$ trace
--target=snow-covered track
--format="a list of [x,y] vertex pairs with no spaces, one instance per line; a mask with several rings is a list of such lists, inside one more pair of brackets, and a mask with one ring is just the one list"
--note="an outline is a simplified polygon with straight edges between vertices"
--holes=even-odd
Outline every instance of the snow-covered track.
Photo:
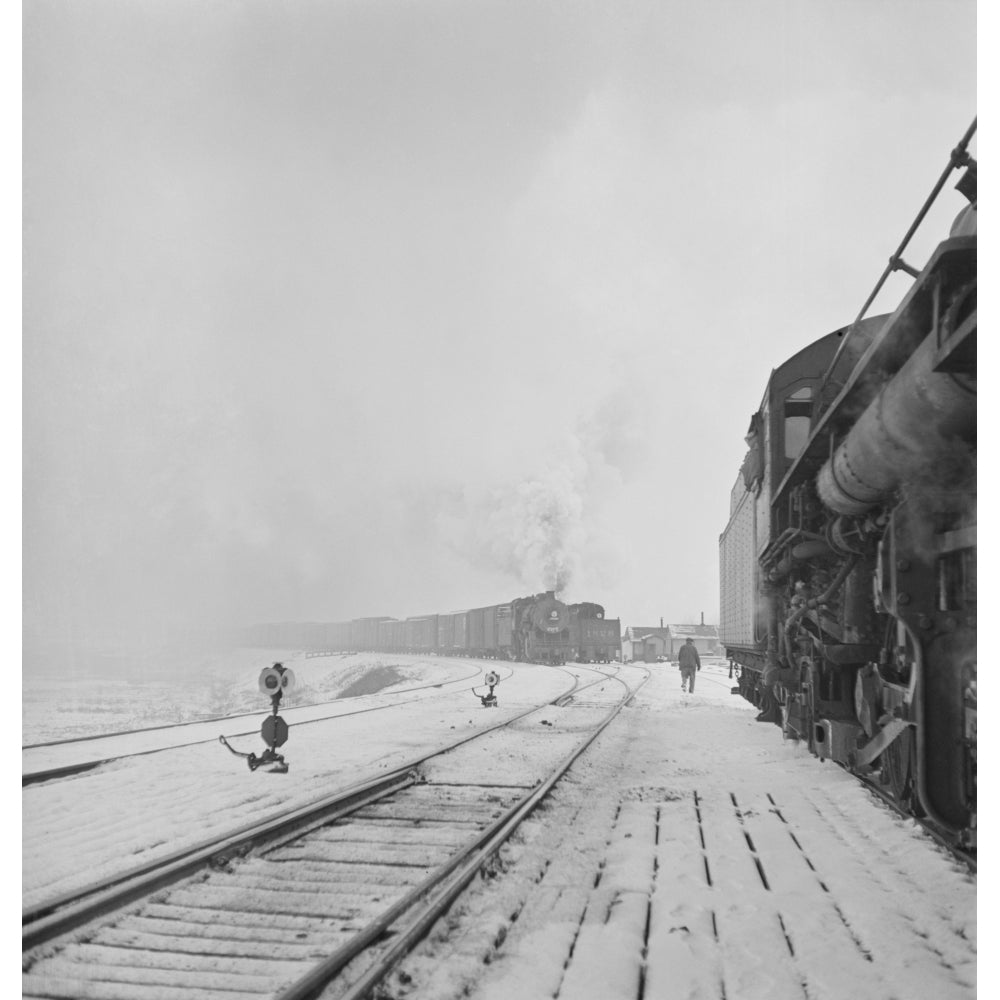
[[635,693],[627,688],[624,696],[537,785],[443,781],[401,785],[386,796],[287,834],[244,857],[231,854],[216,866],[139,902],[130,912],[25,954],[24,996],[148,1000],[175,997],[187,1000],[272,996],[292,1000],[315,996],[335,978],[334,996],[364,996],[422,936]]
[[114,909],[187,875],[211,860],[237,850],[247,851],[258,841],[315,820],[326,821],[331,810],[343,811],[360,798],[388,793],[398,781],[413,782],[411,775],[426,761],[455,749],[463,744],[513,724],[537,710],[533,707],[474,735],[461,737],[370,781],[343,789],[308,804],[229,831],[225,834],[155,859],[78,889],[56,896],[22,910],[23,948],[33,947],[88,920]]
[[35,772],[26,772],[22,774],[22,787],[47,781],[73,776],[93,769],[118,758],[106,758],[97,760],[79,762],[59,767],[51,768]]
[[[293,727],[290,774],[275,777],[251,773],[245,762],[232,757],[217,741],[176,751],[129,758],[64,780],[41,783],[23,789],[22,906],[36,908],[54,898],[78,891],[98,879],[125,874],[136,867],[213,838],[226,838],[236,829],[328,797],[331,793],[401,768],[415,767],[430,755],[442,752],[499,725],[512,723],[554,700],[569,687],[566,676],[549,670],[531,671],[526,681],[535,688],[486,711],[467,689],[401,706],[394,712],[358,714],[321,725]],[[236,742],[239,749],[250,749],[245,740]],[[524,723],[530,733],[540,724]]]
[[575,683],[570,691],[555,700],[554,704],[563,707],[574,701],[585,691],[608,680],[612,680],[622,684],[627,688],[627,683],[617,676],[617,672],[609,672],[598,667],[579,664],[574,664],[574,668],[588,671],[600,675],[594,680],[581,685],[580,678],[573,674]]
[[[255,723],[255,728],[224,732],[229,739],[258,735],[262,713],[258,711],[204,720],[115,732],[72,739],[22,746],[22,765],[29,768],[22,771],[22,787],[76,775],[118,760],[216,742],[218,738],[219,723]],[[282,711],[289,723],[300,726],[395,708],[420,700],[412,693],[460,686],[481,675],[478,671],[448,681],[411,687],[375,696],[381,698],[407,694],[412,696],[360,708],[345,706],[351,699],[337,699],[315,705],[299,706]],[[32,771],[30,762],[34,754],[53,754],[53,747],[68,761],[53,767],[42,767]],[[322,710],[326,706],[344,706],[348,709],[306,717],[306,713]],[[69,759],[78,751],[83,757],[78,760]],[[136,737],[144,741],[140,748],[136,746]],[[511,675],[509,670],[501,679],[506,680]]]
[[228,836],[201,843],[133,869],[121,875],[100,881],[74,892],[52,899],[22,912],[22,949],[32,948],[86,922],[152,893],[211,863],[222,863],[231,853],[246,853],[256,843],[316,822],[326,822],[367,802],[393,792],[398,788],[417,781],[412,768],[405,768],[353,788],[339,791],[323,801],[234,831]]
[[919,827],[958,862],[963,865],[973,874],[977,873],[977,850],[967,850],[954,842],[954,838],[941,831],[925,817],[915,817],[903,807],[889,794],[874,781],[867,777],[855,775],[863,786],[901,818],[914,822]]
[[[253,718],[259,715],[259,711],[241,711],[222,715],[217,715],[158,725],[116,730],[109,732],[84,735],[36,742],[22,745],[22,751],[61,746],[79,744],[121,736],[134,736],[141,733],[148,733],[169,730],[178,731],[188,727]],[[462,684],[471,679],[478,677],[482,671],[477,670],[445,681],[436,681],[404,688],[399,688],[376,693],[380,697],[387,697],[435,688],[439,688]],[[341,704],[373,695],[351,695],[353,696],[333,698],[307,706],[296,706],[299,708]],[[510,677],[509,670],[505,677]]]

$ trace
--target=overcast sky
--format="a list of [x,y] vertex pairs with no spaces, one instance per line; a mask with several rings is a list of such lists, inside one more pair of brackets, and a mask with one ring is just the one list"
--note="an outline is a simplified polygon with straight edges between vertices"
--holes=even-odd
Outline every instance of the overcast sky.
[[[565,600],[595,600],[626,625],[718,617],[718,546],[749,423],[771,369],[807,343],[852,320],[976,112],[975,3],[970,0],[729,0],[550,3],[33,0],[23,7],[24,279],[23,291],[24,605],[26,636],[136,635],[165,621],[339,620],[371,614],[403,616],[496,603],[559,583]],[[965,202],[950,188],[908,259],[919,266]],[[882,311],[893,307],[906,284],[894,283]]]

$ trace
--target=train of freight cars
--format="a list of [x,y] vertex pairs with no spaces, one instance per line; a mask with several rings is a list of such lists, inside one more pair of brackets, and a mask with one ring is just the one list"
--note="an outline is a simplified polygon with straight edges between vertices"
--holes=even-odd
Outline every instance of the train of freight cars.
[[[976,832],[976,429],[977,317],[976,162],[967,152],[975,122],[954,152],[944,174],[885,272],[902,267],[915,282],[892,314],[864,318],[881,280],[855,323],[814,342],[773,370],[746,439],[749,449],[731,495],[729,522],[720,538],[721,639],[731,660],[739,665],[739,691],[761,709],[757,719],[779,723],[787,736],[803,740],[816,756],[841,763],[957,848],[974,851]],[[961,171],[956,187],[969,201],[921,270],[900,262],[908,238],[953,170]]]
[[564,604],[551,591],[493,606],[407,618],[371,617],[332,623],[277,623],[253,627],[245,638],[250,645],[322,651],[375,651],[405,653],[430,653],[556,664],[568,662],[610,662],[619,658],[621,643],[620,619],[606,619],[603,606],[593,603]]

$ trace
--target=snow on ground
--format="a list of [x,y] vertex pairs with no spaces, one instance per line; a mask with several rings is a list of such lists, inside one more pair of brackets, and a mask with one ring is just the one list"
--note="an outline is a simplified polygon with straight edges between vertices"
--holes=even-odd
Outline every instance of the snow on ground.
[[130,675],[119,670],[98,675],[35,673],[22,687],[22,745],[84,737],[97,734],[182,723],[265,710],[270,706],[257,687],[260,671],[278,660],[295,671],[296,687],[282,700],[282,710],[387,690],[396,690],[414,683],[434,683],[470,673],[468,669],[451,658],[345,653],[319,657],[279,650],[238,649],[209,654],[172,654]]
[[[302,674],[308,679],[281,700],[280,714],[290,726],[375,710],[404,698],[430,700],[442,689],[467,691],[472,684],[482,681],[483,663],[418,657],[397,657],[386,662],[373,655],[350,654],[324,666],[317,657],[309,658],[301,666],[292,659],[297,678]],[[245,746],[245,737],[258,738],[262,720],[270,713],[270,700],[256,689],[252,692],[240,690],[239,703],[244,706],[257,702],[247,714],[213,718],[204,722],[185,722],[179,726],[157,726],[137,731],[117,732],[107,736],[87,736],[83,742],[61,742],[22,747],[22,773],[45,771],[89,761],[101,761],[127,754],[138,754],[202,742],[216,742],[220,734],[246,750],[261,751],[264,745]],[[137,714],[121,703],[121,718],[135,718]],[[499,666],[498,671],[505,679],[511,672],[510,667]],[[201,711],[193,717],[203,718]]]
[[[971,1000],[976,991],[976,881],[925,835],[870,796],[837,766],[820,763],[770,725],[755,723],[753,708],[732,694],[724,665],[705,663],[693,695],[681,694],[677,667],[651,664],[651,679],[503,851],[489,872],[452,909],[388,982],[386,997],[426,1000],[558,997],[562,1000],[681,997],[736,1000],[933,998],[937,1000]],[[120,761],[78,777],[29,787],[23,792],[25,904],[400,765],[428,748],[555,698],[572,683],[564,671],[515,664],[499,689],[500,709],[484,710],[464,685],[446,685],[429,698],[379,711],[293,727],[284,751],[292,767],[287,776],[251,772],[216,743]],[[525,781],[516,751],[495,752],[486,740],[461,776],[447,759],[429,766],[430,780]],[[569,730],[596,713],[570,706],[545,708],[544,724],[521,725],[532,741],[549,732],[561,757]],[[616,682],[606,681],[579,696],[587,703],[608,699]],[[454,660],[449,668],[483,670],[490,664]],[[261,749],[259,737],[239,741],[242,749]],[[636,681],[645,668],[631,666],[621,674]],[[583,684],[596,675],[585,667],[574,667]]]
[[558,997],[562,1000],[691,998],[877,1000],[969,1000],[976,995],[976,881],[927,836],[869,795],[839,767],[818,762],[799,744],[783,741],[776,726],[756,723],[751,706],[729,694],[729,679],[722,665],[705,665],[694,695],[681,694],[677,667],[664,665],[574,768],[569,779],[503,850],[493,870],[438,923],[422,946],[399,967],[385,990],[395,1000],[493,999]]
[[[22,793],[22,886],[24,906],[79,888],[95,880],[332,793],[408,763],[428,749],[449,743],[557,697],[572,686],[572,679],[565,670],[505,664],[498,669],[507,677],[498,688],[499,708],[486,710],[471,692],[472,680],[419,694],[415,701],[405,695],[381,710],[290,726],[289,740],[281,749],[290,766],[289,774],[250,772],[246,764],[218,743],[216,733],[233,731],[219,723],[206,742],[117,761],[75,776],[27,786]],[[496,664],[458,658],[428,667],[408,666],[411,686],[417,678],[444,681],[448,676],[481,675]],[[238,750],[260,753],[265,747],[259,733],[230,741]],[[388,704],[382,695],[353,699],[354,708]],[[149,734],[118,738],[144,747]],[[267,717],[267,704],[261,704],[259,719]],[[592,672],[577,668],[590,679]]]

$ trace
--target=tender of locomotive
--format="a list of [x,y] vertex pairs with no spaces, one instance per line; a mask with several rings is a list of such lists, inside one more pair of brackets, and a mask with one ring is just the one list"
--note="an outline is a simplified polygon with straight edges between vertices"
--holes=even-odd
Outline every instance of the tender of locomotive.
[[976,849],[976,164],[966,152],[975,124],[961,142],[917,223],[953,168],[964,170],[957,187],[971,202],[919,272],[899,258],[915,225],[886,270],[905,269],[916,280],[893,314],[862,319],[811,344],[773,371],[747,435],[749,450],[731,495],[729,523],[720,538],[721,636],[729,658],[739,665],[739,691],[761,709],[758,719],[780,723],[786,736],[804,740],[813,753],[853,770],[957,848]]
[[582,662],[611,662],[619,658],[621,647],[621,628],[619,619],[608,620],[605,616],[605,609],[600,605],[586,602],[570,605],[570,658]]

